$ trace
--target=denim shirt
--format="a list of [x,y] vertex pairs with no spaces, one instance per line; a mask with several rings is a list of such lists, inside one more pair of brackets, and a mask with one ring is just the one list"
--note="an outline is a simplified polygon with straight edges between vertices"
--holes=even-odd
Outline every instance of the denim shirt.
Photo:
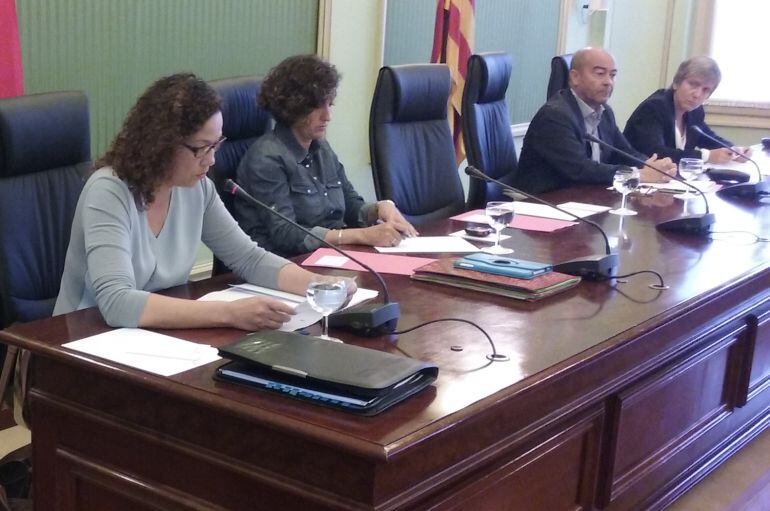
[[[250,194],[324,239],[329,229],[365,226],[372,204],[365,204],[345,175],[344,168],[326,140],[313,140],[308,152],[298,143],[290,129],[279,122],[272,132],[264,135],[254,142],[242,159],[237,170],[237,182]],[[236,216],[242,229],[261,246],[270,251],[285,256],[291,256],[312,251],[321,246],[320,242],[295,227],[264,210],[236,196],[235,203]]]

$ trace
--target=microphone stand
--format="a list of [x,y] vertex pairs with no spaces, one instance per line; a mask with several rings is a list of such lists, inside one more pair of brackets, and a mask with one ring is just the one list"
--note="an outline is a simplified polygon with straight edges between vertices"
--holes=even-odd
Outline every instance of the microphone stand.
[[468,166],[465,170],[466,174],[477,179],[497,184],[510,194],[519,194],[552,208],[591,226],[600,232],[605,242],[605,255],[593,255],[574,259],[553,265],[554,271],[583,277],[588,280],[605,280],[611,278],[616,274],[619,263],[619,258],[617,254],[612,253],[607,235],[599,225],[594,222],[578,216],[549,202],[515,188],[489,176],[473,166]]
[[383,291],[383,304],[372,302],[366,302],[329,315],[329,327],[344,328],[364,336],[378,336],[395,332],[400,314],[399,304],[390,300],[387,287],[382,277],[368,265],[343,251],[294,221],[252,196],[231,179],[227,179],[224,183],[225,190],[231,194],[236,195],[268,211],[272,214],[298,228],[324,245],[355,262],[360,265],[376,277]]
[[615,147],[586,132],[585,138],[616,152],[633,161],[642,167],[647,167],[660,174],[668,177],[683,184],[696,191],[702,198],[705,205],[706,213],[689,215],[656,224],[656,229],[674,231],[693,234],[705,234],[709,232],[711,227],[715,221],[715,215],[710,212],[709,205],[706,196],[701,190],[677,176],[672,176],[629,153]]
[[756,161],[737,151],[720,140],[707,133],[695,124],[691,129],[733,153],[751,162],[756,168],[758,179],[756,183],[742,183],[725,187],[716,192],[720,197],[733,197],[757,200],[770,195],[770,184],[764,181],[761,171]]

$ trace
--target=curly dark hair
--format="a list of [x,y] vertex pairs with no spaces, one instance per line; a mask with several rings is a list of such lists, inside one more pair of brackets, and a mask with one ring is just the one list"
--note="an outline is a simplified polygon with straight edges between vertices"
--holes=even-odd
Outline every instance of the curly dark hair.
[[263,82],[260,94],[257,99],[259,105],[267,109],[277,121],[288,126],[292,126],[327,101],[335,97],[340,75],[334,66],[315,55],[299,55],[287,58],[271,70]]
[[221,110],[221,100],[217,93],[204,81],[192,73],[178,73],[157,80],[141,95],[129,112],[120,131],[104,156],[96,162],[95,168],[111,166],[118,177],[125,181],[141,207],[145,207],[154,200],[154,190],[168,178],[171,171],[170,165],[174,152],[185,139],[196,132],[215,114]]

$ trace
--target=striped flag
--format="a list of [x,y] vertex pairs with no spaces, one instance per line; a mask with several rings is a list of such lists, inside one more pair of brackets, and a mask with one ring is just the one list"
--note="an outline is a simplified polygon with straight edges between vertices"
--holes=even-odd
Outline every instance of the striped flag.
[[23,74],[15,0],[0,0],[0,47],[0,98],[18,96],[23,94]]
[[467,70],[467,62],[472,53],[475,27],[475,0],[437,0],[437,6],[433,46],[431,58],[431,63],[446,63],[450,70],[452,83],[451,83],[448,118],[453,135],[456,157],[458,164],[465,158],[465,154],[462,137],[461,114],[461,105]]

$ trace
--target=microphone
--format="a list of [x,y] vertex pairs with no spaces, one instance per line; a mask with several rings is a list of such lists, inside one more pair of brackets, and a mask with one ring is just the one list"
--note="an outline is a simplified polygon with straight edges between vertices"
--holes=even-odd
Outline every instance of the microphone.
[[725,187],[718,191],[717,194],[723,197],[733,197],[751,199],[756,200],[766,196],[770,195],[770,185],[764,181],[761,171],[756,161],[742,154],[715,137],[707,133],[700,126],[692,125],[691,129],[733,153],[753,163],[756,169],[758,178],[757,183],[743,183]]
[[360,265],[376,277],[383,291],[383,304],[367,302],[334,313],[329,316],[329,326],[348,329],[359,335],[371,337],[392,333],[396,330],[400,312],[399,304],[390,300],[388,289],[381,275],[366,264],[326,241],[309,230],[252,196],[231,179],[227,179],[224,183],[225,190],[244,199],[248,202],[255,204],[296,227],[323,244]]
[[617,254],[612,253],[607,235],[599,225],[594,222],[578,216],[554,204],[510,186],[485,174],[480,170],[472,166],[465,167],[465,173],[471,177],[481,180],[497,184],[507,191],[519,194],[566,214],[597,229],[601,234],[605,243],[605,255],[593,255],[552,265],[554,270],[563,273],[580,276],[589,280],[606,280],[616,274],[619,263],[619,259]]
[[661,230],[666,230],[694,234],[702,234],[710,232],[710,228],[715,221],[714,213],[710,213],[709,205],[705,195],[701,190],[677,176],[672,176],[629,153],[615,147],[588,133],[584,137],[622,155],[640,165],[640,168],[647,167],[674,180],[684,184],[695,191],[702,197],[706,209],[706,213],[689,215],[659,223],[655,227]]

